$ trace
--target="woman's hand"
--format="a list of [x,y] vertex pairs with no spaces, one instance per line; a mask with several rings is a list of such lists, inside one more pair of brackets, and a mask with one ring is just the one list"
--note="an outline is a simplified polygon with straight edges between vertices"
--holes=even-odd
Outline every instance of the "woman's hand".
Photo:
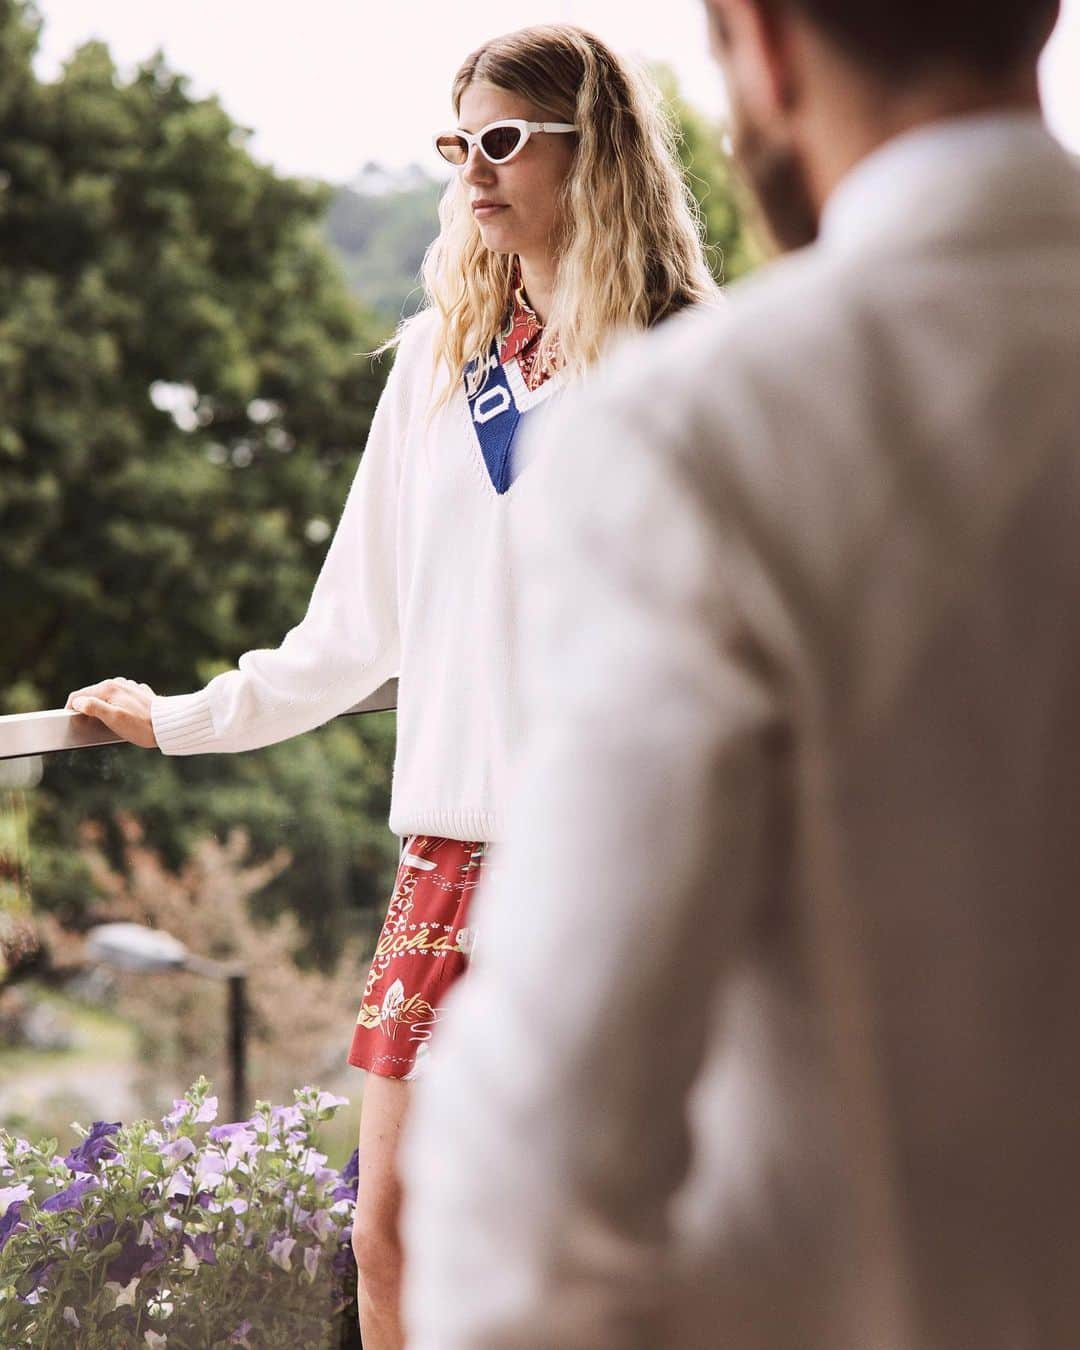
[[157,747],[157,742],[150,715],[151,701],[155,692],[146,684],[140,684],[120,676],[71,692],[64,708],[96,718],[124,740],[145,748]]

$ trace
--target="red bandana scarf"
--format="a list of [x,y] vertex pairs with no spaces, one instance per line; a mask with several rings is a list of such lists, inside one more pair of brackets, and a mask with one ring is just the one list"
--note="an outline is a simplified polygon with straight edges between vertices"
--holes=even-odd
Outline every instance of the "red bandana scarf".
[[543,329],[541,321],[526,299],[519,261],[515,259],[511,276],[512,299],[504,325],[498,336],[499,362],[503,364],[516,357],[527,389],[536,390],[554,373],[558,365],[557,349],[550,362],[540,365],[539,350]]

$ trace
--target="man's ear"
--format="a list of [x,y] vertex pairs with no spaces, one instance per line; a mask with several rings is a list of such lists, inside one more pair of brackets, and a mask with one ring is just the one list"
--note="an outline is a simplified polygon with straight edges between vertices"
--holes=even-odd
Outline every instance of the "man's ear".
[[704,8],[711,55],[718,61],[722,61],[726,56],[730,42],[730,27],[725,0],[704,0]]
[[792,58],[793,19],[784,0],[707,0],[715,42],[724,44],[725,61],[739,85],[742,99],[761,117],[790,109],[794,101],[796,83]]

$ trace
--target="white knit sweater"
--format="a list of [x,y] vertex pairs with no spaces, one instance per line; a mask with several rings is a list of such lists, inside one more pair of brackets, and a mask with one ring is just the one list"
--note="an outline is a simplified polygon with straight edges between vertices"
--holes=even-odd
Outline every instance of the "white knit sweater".
[[[253,650],[197,693],[153,699],[151,714],[160,748],[168,755],[246,751],[295,736],[331,720],[396,675],[399,679],[397,737],[390,824],[397,834],[421,833],[479,841],[499,838],[507,769],[520,721],[514,665],[514,590],[509,549],[513,524],[534,479],[528,471],[502,496],[496,492],[483,458],[462,387],[428,424],[428,411],[441,386],[432,382],[435,316],[423,313],[409,325],[376,411],[362,460],[303,619],[274,650]],[[558,376],[529,392],[513,360],[504,368],[518,408],[526,412],[561,387]]]

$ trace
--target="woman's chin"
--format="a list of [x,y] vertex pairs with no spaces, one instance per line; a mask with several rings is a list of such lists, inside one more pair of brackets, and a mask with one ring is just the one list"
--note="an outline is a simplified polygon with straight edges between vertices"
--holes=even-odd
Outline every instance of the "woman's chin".
[[514,237],[514,232],[492,222],[479,224],[481,240],[485,247],[494,253],[514,253],[518,251],[517,242]]

